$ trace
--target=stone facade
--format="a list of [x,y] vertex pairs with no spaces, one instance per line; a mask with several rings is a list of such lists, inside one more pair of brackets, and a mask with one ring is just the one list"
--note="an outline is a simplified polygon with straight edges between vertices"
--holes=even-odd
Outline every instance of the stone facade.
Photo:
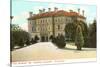
[[48,41],[50,36],[52,35],[56,37],[57,36],[60,34],[65,35],[65,30],[64,32],[65,26],[67,23],[71,23],[75,21],[73,20],[77,20],[86,22],[86,17],[85,19],[84,15],[80,15],[79,13],[79,9],[78,12],[75,12],[71,10],[69,12],[62,10],[58,10],[58,8],[55,8],[54,11],[51,11],[50,7],[49,9],[48,7],[48,12],[45,12],[45,9],[41,10],[40,9],[38,14],[32,14],[32,12],[30,12],[30,17],[28,19],[28,30],[29,32],[32,36],[33,37],[37,35],[40,39],[43,37]]

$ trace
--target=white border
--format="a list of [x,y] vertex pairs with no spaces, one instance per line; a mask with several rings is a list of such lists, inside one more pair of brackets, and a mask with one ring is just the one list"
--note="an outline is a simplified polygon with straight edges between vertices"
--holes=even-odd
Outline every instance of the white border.
[[[14,62],[14,63],[12,63],[13,66],[23,66],[23,65],[26,65],[26,66],[29,65],[30,66],[30,65],[40,65],[43,64],[44,65],[44,64],[57,64],[57,63],[90,62],[90,61],[95,61],[96,62],[96,58],[85,58],[83,59],[82,57],[81,59],[74,59],[72,60],[72,59],[69,60],[67,59],[67,60],[62,60],[63,62],[57,62],[56,60],[47,60],[47,61],[41,60],[41,61],[28,61],[26,62],[25,60],[24,62]],[[61,1],[61,0],[60,1],[53,0],[53,1],[47,1],[47,0],[44,1],[41,1],[41,0],[26,0],[26,1],[32,1],[32,2],[37,1],[37,2],[54,2],[54,3],[64,3],[64,4],[82,4],[83,5],[83,4],[86,4],[86,5],[97,5],[92,2],[90,4],[87,3],[88,4],[84,3],[85,2],[77,3],[77,2],[73,3],[71,1],[67,1],[67,2]],[[49,61],[50,63],[45,63],[45,62],[48,62]],[[58,60],[58,61],[61,61],[61,60]],[[30,64],[30,63],[32,63]],[[61,1],[61,2],[60,2]],[[44,62],[44,63],[43,62]]]
[[36,65],[34,66],[45,65],[49,65],[58,64],[62,64],[75,63],[88,62],[96,62],[96,58],[83,58],[79,59],[69,59],[55,60],[47,60],[33,61],[29,61],[17,62],[13,62],[12,65],[13,67],[26,66],[32,66]]
[[[9,34],[10,28],[10,18],[9,20],[10,12],[10,0],[0,0],[0,66],[3,67],[10,67],[7,65],[11,62],[9,61],[10,59],[10,52],[9,51],[10,39],[9,35],[11,34]],[[100,29],[99,31],[100,27],[100,0],[58,0],[60,1],[56,0],[32,0],[35,1],[49,2],[47,1],[52,2],[63,3],[67,3],[82,4],[97,5],[97,20],[98,24],[97,22],[97,29],[98,27],[97,32],[97,49],[98,47],[97,52],[97,59],[98,63],[100,63]],[[72,64],[68,65],[70,64],[64,65],[58,65],[60,64],[56,65],[52,65],[52,66],[53,67],[62,67],[60,66],[67,67],[65,66],[69,67],[73,67],[78,66],[76,67],[84,66],[99,67],[99,64],[95,63],[96,62],[91,63],[93,62],[89,63],[84,63]],[[44,66],[41,66],[44,67],[46,67],[48,66]],[[51,67],[51,66],[47,65],[49,66],[47,67],[50,67]]]

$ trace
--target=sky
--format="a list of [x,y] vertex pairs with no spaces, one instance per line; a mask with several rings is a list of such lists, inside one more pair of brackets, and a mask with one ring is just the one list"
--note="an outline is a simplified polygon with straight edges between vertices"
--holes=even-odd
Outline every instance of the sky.
[[14,16],[13,20],[12,21],[13,24],[17,24],[22,27],[22,29],[26,30],[27,32],[28,28],[27,29],[28,25],[27,27],[28,20],[27,19],[29,16],[29,12],[33,12],[33,14],[35,14],[39,13],[39,9],[41,9],[45,8],[47,12],[49,7],[50,9],[51,7],[52,12],[54,9],[54,7],[57,7],[59,11],[61,9],[62,10],[69,11],[70,9],[77,12],[78,10],[78,8],[80,8],[80,12],[82,15],[82,10],[86,11],[85,12],[84,14],[87,19],[86,20],[87,24],[92,23],[95,18],[96,20],[96,14],[97,10],[96,12],[96,6],[94,5],[84,5],[80,4],[82,5],[78,4],[74,4],[60,3],[46,2],[38,2],[34,1],[20,0],[12,0],[12,9],[11,13],[12,11],[12,16]]

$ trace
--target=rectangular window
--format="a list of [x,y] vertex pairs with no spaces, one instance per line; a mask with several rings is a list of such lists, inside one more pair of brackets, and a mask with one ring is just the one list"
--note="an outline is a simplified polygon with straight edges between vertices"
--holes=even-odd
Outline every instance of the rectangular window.
[[49,25],[49,30],[51,30],[50,27]]
[[60,25],[58,25],[58,30],[60,30]]
[[38,32],[40,30],[38,27]]
[[58,17],[58,23],[60,21]]
[[41,20],[41,25],[43,21],[44,20]]
[[29,23],[31,24],[31,20]]
[[67,22],[67,19],[66,20]]
[[34,32],[34,27],[32,27],[32,32]]

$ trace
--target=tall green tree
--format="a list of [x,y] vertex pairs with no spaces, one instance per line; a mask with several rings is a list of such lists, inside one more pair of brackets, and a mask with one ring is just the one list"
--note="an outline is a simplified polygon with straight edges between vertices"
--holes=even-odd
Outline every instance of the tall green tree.
[[75,42],[76,47],[77,45],[77,50],[81,50],[81,49],[84,44],[84,39],[81,26],[79,24],[76,29]]
[[89,26],[89,30],[88,41],[88,47],[96,48],[96,20],[94,20],[92,24]]
[[79,21],[79,25],[81,26],[82,30],[82,32],[84,40],[84,46],[82,47],[87,47],[88,46],[87,42],[88,38],[87,40],[88,36],[88,27],[86,23],[82,21]]

